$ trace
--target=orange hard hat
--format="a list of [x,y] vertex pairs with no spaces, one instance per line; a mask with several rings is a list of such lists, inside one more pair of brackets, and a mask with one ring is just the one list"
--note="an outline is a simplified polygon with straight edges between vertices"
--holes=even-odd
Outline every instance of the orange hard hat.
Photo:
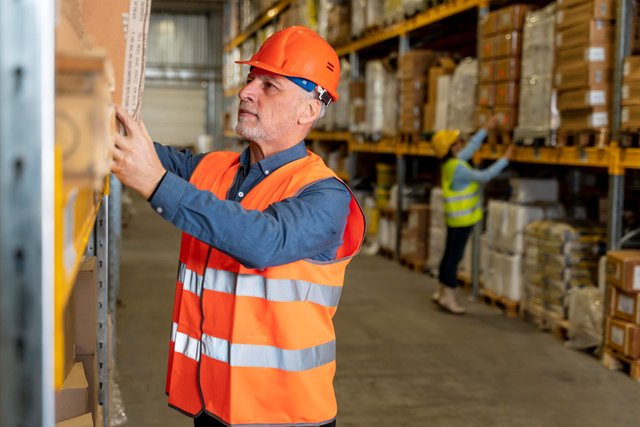
[[317,85],[322,99],[322,93],[326,90],[334,102],[338,100],[338,87],[340,76],[340,62],[336,51],[319,35],[310,29],[303,26],[291,26],[275,33],[268,38],[250,60],[236,61],[236,63],[248,65],[288,77],[295,77],[308,80]]

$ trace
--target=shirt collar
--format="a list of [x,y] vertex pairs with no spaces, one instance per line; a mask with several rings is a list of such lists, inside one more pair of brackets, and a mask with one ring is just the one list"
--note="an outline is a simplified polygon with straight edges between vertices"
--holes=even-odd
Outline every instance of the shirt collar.
[[[306,146],[304,140],[285,150],[268,157],[257,163],[261,169],[263,173],[268,172],[270,173],[290,162],[303,158],[307,156]],[[250,156],[249,147],[242,152],[240,159],[240,166],[247,170],[250,168]]]

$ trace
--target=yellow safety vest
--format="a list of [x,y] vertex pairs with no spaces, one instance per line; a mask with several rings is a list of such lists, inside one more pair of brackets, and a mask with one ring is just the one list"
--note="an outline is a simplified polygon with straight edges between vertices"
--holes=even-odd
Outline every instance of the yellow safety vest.
[[457,191],[452,189],[452,185],[455,171],[458,166],[460,166],[471,169],[471,166],[465,161],[456,158],[452,158],[446,161],[442,169],[442,185],[444,201],[444,207],[447,226],[452,227],[463,227],[472,226],[483,218],[482,208],[480,202],[480,185],[476,182],[471,182],[462,190]]

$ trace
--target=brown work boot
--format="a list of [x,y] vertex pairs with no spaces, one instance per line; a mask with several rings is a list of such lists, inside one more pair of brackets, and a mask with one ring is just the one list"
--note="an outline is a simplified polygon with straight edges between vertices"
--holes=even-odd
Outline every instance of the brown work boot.
[[444,286],[443,290],[442,295],[438,302],[441,307],[453,314],[462,314],[466,313],[466,309],[458,304],[457,299],[457,289]]

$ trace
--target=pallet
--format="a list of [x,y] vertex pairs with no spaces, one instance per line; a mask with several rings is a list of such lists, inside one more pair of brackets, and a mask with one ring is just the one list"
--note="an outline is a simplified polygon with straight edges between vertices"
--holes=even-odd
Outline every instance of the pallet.
[[620,135],[620,146],[626,148],[640,148],[640,129],[634,129],[628,128],[630,129],[625,129],[621,130]]
[[385,258],[392,260],[394,259],[395,255],[393,250],[388,249],[384,248],[380,248],[378,254]]
[[504,313],[507,318],[513,318],[518,317],[518,314],[520,303],[516,301],[511,301],[504,297],[497,295],[491,291],[484,289],[486,290],[481,290],[480,295],[485,302],[491,306],[494,306],[501,309]]
[[553,323],[552,330],[553,335],[557,338],[562,341],[568,341],[569,337],[568,335],[569,323],[568,319],[559,319]]
[[575,130],[567,130],[561,129],[557,131],[557,146],[562,147],[568,146],[581,147],[591,147],[604,148],[608,146],[609,140],[609,128],[599,128],[597,129]]
[[640,359],[632,359],[608,347],[605,348],[603,353],[602,362],[605,368],[611,370],[623,370],[628,373],[631,378],[640,382]]
[[424,273],[426,270],[425,266],[426,262],[425,260],[421,260],[414,258],[410,256],[400,256],[400,264],[406,267],[415,272],[420,273]]
[[557,138],[555,129],[544,132],[540,132],[521,130],[516,129],[514,132],[513,141],[518,146],[532,147],[536,148],[543,147],[555,147],[557,144]]
[[558,314],[548,310],[541,306],[523,303],[520,307],[520,317],[534,324],[540,331],[551,332],[558,337],[566,341],[565,335],[568,339],[568,322],[563,324],[564,319]]
[[415,145],[422,141],[422,134],[417,132],[413,133],[403,132],[400,135],[400,142],[404,144]]
[[491,145],[508,145],[512,143],[514,139],[513,138],[513,134],[512,130],[495,130],[497,131],[492,131],[488,133],[487,138],[487,143]]

